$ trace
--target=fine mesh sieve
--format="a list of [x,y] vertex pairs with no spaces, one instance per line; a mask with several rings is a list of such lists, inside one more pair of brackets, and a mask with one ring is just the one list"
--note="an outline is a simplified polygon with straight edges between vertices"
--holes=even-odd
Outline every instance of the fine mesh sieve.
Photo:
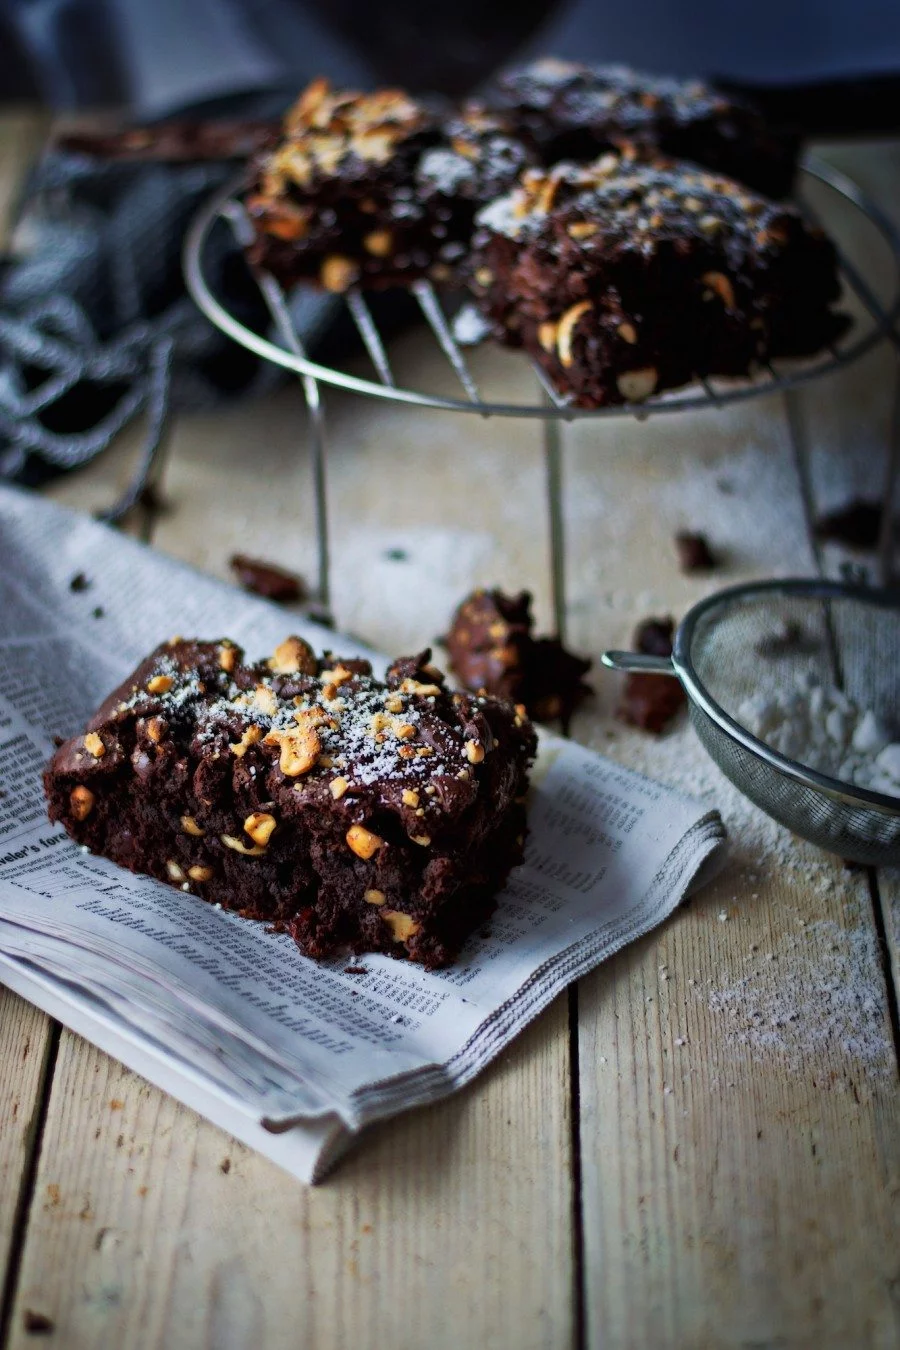
[[738,711],[746,698],[781,694],[805,673],[825,685],[838,685],[860,708],[870,708],[900,740],[900,595],[871,588],[812,580],[786,580],[733,587],[717,593],[693,607],[676,630],[672,659],[614,651],[603,653],[603,664],[615,669],[673,675],[680,680],[688,696],[691,721],[706,750],[733,784],[759,807],[796,834],[848,860],[877,866],[900,863],[900,799],[835,778],[774,750],[741,724]]

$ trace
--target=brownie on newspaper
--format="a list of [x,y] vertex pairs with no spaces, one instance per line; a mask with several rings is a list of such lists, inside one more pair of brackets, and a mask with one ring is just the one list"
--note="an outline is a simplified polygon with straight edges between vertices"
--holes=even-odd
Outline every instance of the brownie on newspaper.
[[650,164],[609,153],[589,165],[562,163],[547,171],[526,170],[519,187],[479,212],[470,265],[472,293],[497,337],[508,345],[524,347],[541,365],[558,390],[575,404],[588,407],[642,400],[657,391],[684,385],[697,375],[745,375],[770,357],[810,355],[835,340],[848,321],[832,308],[840,292],[835,251],[822,232],[807,225],[794,207],[770,202],[733,181],[684,163],[660,160]]
[[286,638],[269,661],[249,664],[236,644],[175,639],[155,650],[101,706],[84,733],[61,744],[44,774],[50,812],[80,844],[132,870],[148,874],[250,918],[267,920],[290,933],[307,956],[322,958],[343,949],[387,952],[438,968],[452,961],[466,938],[492,911],[495,893],[522,856],[529,766],[537,745],[525,713],[504,700],[448,692],[427,651],[395,662],[383,683],[374,678],[368,662],[316,656],[301,638]]
[[523,143],[509,134],[508,119],[470,103],[444,119],[434,109],[397,89],[365,94],[335,91],[321,78],[310,85],[286,117],[281,140],[259,158],[247,203],[257,235],[249,256],[288,286],[300,280],[313,281],[328,291],[341,292],[356,284],[373,287],[405,284],[427,277],[444,282],[453,280],[458,262],[466,255],[476,209],[512,185],[523,167],[537,160]]
[[590,160],[607,150],[631,145],[645,157],[660,154],[688,160],[735,179],[773,198],[789,194],[796,168],[799,141],[793,132],[771,126],[760,112],[746,100],[723,93],[702,82],[660,78],[619,66],[592,66],[547,57],[500,75],[489,101],[500,110],[512,113],[521,129],[540,143],[547,165],[562,159]]

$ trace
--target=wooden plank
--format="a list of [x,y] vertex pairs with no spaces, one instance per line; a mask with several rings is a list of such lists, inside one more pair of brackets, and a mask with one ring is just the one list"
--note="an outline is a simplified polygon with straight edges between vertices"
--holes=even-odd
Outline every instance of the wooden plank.
[[330,1182],[308,1189],[84,1043],[64,1032],[12,1326],[10,1350],[32,1345],[25,1320],[29,1311],[50,1318],[66,1350],[128,1350],[158,1347],[286,1350],[357,1345],[363,1350],[502,1345],[563,1348],[571,1344],[571,1242],[567,1181],[569,1128],[566,1081],[567,1010],[563,998],[479,1082],[450,1102],[373,1129]]
[[[0,987],[0,1290],[4,1284],[9,1262],[14,1259],[21,1208],[27,1201],[26,1191],[39,1118],[52,1023],[45,1016],[7,990]],[[44,132],[45,117],[32,109],[16,109],[0,112],[0,247],[7,242],[9,222],[21,179]]]
[[[730,868],[663,929],[581,984],[579,1044],[587,1344],[608,1347],[882,1346],[895,1343],[898,1328],[894,1287],[896,1236],[890,1207],[898,1180],[896,1064],[885,988],[865,879],[793,839],[739,799],[708,761],[686,725],[657,741],[608,721],[617,690],[609,677],[596,714],[581,718],[576,733],[624,761],[721,804],[734,841]],[[771,401],[716,421],[650,422],[641,436],[607,437],[602,460],[582,432],[569,469],[579,486],[571,573],[579,579],[572,636],[591,651],[627,642],[633,621],[651,612],[682,614],[701,594],[748,577],[813,571],[801,504],[779,403]],[[685,527],[704,531],[723,554],[723,567],[707,579],[681,578],[674,565],[672,534]]]
[[[55,1062],[55,1041],[51,1019],[7,990],[0,987],[0,1289],[5,1283],[12,1294],[22,1234],[28,1211],[29,1189],[36,1150],[40,1147],[44,1102]],[[38,110],[16,109],[0,113],[0,244],[6,243],[21,181],[45,137],[50,119]],[[105,457],[72,476],[55,481],[48,494],[63,502],[88,510],[102,509],[112,501],[127,480],[140,435],[133,431]]]
[[15,1256],[19,1219],[28,1199],[26,1191],[33,1152],[37,1138],[48,1051],[51,1043],[51,1022],[44,1015],[9,991],[0,986],[0,1285],[10,1260]]
[[[896,351],[887,343],[863,362],[842,373],[839,381],[822,390],[822,396],[803,401],[810,439],[810,484],[816,517],[842,508],[857,499],[881,500],[887,467],[887,446],[900,367]],[[900,230],[900,140],[857,148],[839,144],[823,146],[820,151],[826,160],[855,179]],[[896,1013],[900,989],[900,869],[882,869],[872,883],[873,903],[878,909],[885,950],[886,977],[892,982],[895,1040],[900,1034]],[[833,541],[820,544],[819,560],[824,574],[836,578],[863,566],[875,580],[874,552],[849,548]],[[869,258],[870,275],[882,304],[896,292],[899,280],[895,261],[880,247]]]
[[[64,1033],[14,1313],[12,1346],[25,1345],[27,1309],[49,1315],[67,1347],[285,1346],[335,1347],[501,1345],[563,1347],[572,1342],[574,1305],[567,1007],[563,998],[474,1087],[437,1108],[419,1111],[372,1131],[326,1185],[311,1192],[78,1040]],[[507,516],[538,518],[542,477],[535,429],[526,438],[513,423],[490,442],[498,457],[482,462],[476,452],[491,439],[472,422],[473,450],[464,479],[442,465],[442,449],[454,449],[461,435],[455,420],[433,417],[409,430],[396,412],[345,399],[334,408],[332,474],[339,621],[389,649],[420,646],[444,627],[453,603],[477,580],[528,578],[539,589],[548,569],[527,530],[515,541]],[[297,391],[291,387],[265,405],[237,407],[226,415],[180,419],[164,490],[173,507],[157,524],[156,543],[219,574],[236,548],[309,570],[313,556]],[[513,484],[516,498],[497,524],[496,492]]]

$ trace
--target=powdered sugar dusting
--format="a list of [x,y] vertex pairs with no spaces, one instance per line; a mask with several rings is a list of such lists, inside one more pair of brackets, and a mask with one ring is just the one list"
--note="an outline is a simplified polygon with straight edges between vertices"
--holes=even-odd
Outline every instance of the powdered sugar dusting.
[[419,178],[447,196],[451,196],[457,192],[467,183],[474,181],[476,175],[471,161],[459,154],[447,149],[434,149],[427,152],[421,160],[418,171]]
[[806,922],[794,913],[794,924],[770,951],[756,950],[747,955],[748,972],[723,985],[710,980],[705,987],[695,986],[694,995],[705,998],[711,1012],[723,1021],[726,1041],[747,1046],[760,1057],[776,1052],[795,1071],[820,1051],[835,1047],[852,1058],[871,1077],[890,1073],[894,1056],[884,1014],[884,995],[876,933],[857,902],[852,901],[845,907],[846,926],[827,919]]
[[798,676],[793,686],[768,694],[756,694],[738,707],[738,718],[756,735],[787,757],[843,780],[889,794],[900,795],[900,743],[892,742],[890,732],[871,709],[860,709],[842,690],[821,684],[812,673],[805,672]]

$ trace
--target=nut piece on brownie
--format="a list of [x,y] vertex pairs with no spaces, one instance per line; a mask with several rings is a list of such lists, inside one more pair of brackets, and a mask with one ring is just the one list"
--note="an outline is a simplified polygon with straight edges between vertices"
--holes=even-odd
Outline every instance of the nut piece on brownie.
[[175,640],[156,649],[100,707],[85,732],[60,745],[44,774],[50,813],[78,842],[113,861],[290,932],[305,955],[321,959],[343,948],[385,952],[436,967],[448,964],[493,908],[494,896],[521,857],[526,826],[523,801],[537,741],[531,725],[505,700],[449,692],[428,651],[395,662],[382,683],[366,661],[316,656],[302,638],[286,638],[271,659],[249,664],[236,643]]
[[686,164],[662,160],[649,164],[609,153],[588,166],[562,162],[547,172],[525,171],[519,187],[479,212],[470,265],[472,291],[495,336],[509,345],[525,347],[565,398],[583,407],[640,402],[660,390],[682,386],[698,375],[746,375],[770,357],[810,355],[835,339],[848,322],[831,308],[840,293],[834,249],[822,232],[806,225],[796,208],[773,203],[728,180]]
[[510,597],[498,589],[479,590],[466,597],[457,608],[445,640],[451,669],[466,688],[503,697],[525,708],[529,716],[541,721],[561,719],[566,725],[579,702],[592,691],[583,679],[592,662],[569,652],[556,637],[534,638],[530,594],[524,591]]
[[508,113],[540,147],[547,165],[562,159],[591,160],[608,150],[631,146],[644,156],[661,154],[690,161],[743,183],[771,197],[783,197],[791,191],[798,151],[798,139],[792,131],[771,126],[757,108],[745,100],[725,94],[700,81],[660,78],[619,66],[591,66],[546,57],[501,75],[488,97],[489,104]]

